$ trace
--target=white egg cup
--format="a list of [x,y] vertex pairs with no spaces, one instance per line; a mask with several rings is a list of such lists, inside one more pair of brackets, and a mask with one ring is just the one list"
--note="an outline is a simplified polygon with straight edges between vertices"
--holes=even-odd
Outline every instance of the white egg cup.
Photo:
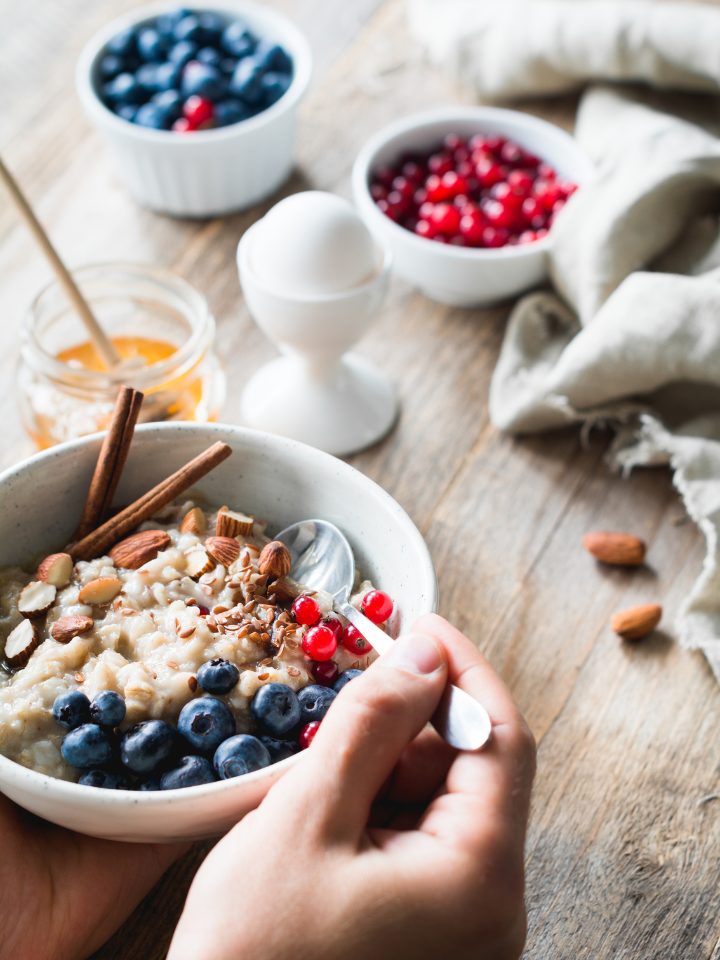
[[296,296],[280,292],[280,280],[276,290],[261,282],[253,268],[250,254],[258,223],[246,230],[239,244],[237,257],[241,286],[250,311],[258,325],[283,355],[258,370],[245,387],[242,398],[242,418],[245,425],[299,440],[338,456],[344,456],[369,446],[384,436],[394,424],[398,411],[397,396],[392,383],[365,359],[348,351],[366,331],[385,296],[391,264],[391,254],[377,246],[377,267],[370,280],[345,292],[316,296]]

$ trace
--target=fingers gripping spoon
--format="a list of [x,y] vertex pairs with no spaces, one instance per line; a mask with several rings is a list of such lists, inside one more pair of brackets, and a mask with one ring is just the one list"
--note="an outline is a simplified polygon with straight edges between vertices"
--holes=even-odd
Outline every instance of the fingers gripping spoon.
[[[353,553],[347,540],[340,530],[331,523],[321,520],[307,520],[291,525],[275,536],[286,545],[291,555],[293,578],[309,588],[328,592],[334,599],[334,610],[345,617],[362,633],[380,656],[386,653],[394,642],[387,634],[350,604],[350,596],[355,577],[355,565]],[[477,750],[488,741],[491,731],[491,723],[487,712],[481,704],[460,688],[448,685],[432,721],[433,725],[449,745],[461,750]]]

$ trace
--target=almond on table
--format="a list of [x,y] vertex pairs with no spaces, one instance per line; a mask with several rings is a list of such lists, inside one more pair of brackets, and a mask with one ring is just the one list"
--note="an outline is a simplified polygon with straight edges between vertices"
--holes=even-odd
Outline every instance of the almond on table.
[[611,626],[614,632],[626,640],[639,640],[651,633],[658,625],[662,617],[662,607],[657,604],[644,604],[623,610],[614,614],[611,620]]
[[583,547],[600,562],[610,565],[623,566],[640,566],[645,562],[646,544],[638,537],[625,532],[595,531],[585,535],[582,541]]

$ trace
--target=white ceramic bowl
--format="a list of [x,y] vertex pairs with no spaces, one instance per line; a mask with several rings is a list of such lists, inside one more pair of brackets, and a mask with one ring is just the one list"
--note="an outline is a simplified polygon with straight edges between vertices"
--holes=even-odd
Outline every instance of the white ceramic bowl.
[[361,150],[353,166],[352,181],[354,200],[367,225],[379,241],[392,250],[396,272],[432,299],[455,306],[479,306],[501,301],[541,284],[547,276],[547,256],[552,240],[550,236],[527,245],[488,249],[465,248],[441,244],[419,237],[392,221],[379,210],[369,192],[369,177],[375,169],[395,163],[401,154],[430,148],[451,131],[465,137],[478,133],[496,134],[508,137],[553,166],[561,176],[582,186],[593,174],[592,164],[571,136],[553,124],[516,111],[487,107],[453,107],[415,114],[382,129]]
[[98,98],[97,62],[108,40],[127,27],[143,23],[178,7],[168,2],[143,8],[113,21],[91,38],[80,56],[76,72],[76,86],[87,115],[106,140],[119,175],[139,203],[157,211],[177,216],[200,217],[226,214],[252,205],[279,188],[292,169],[297,110],[311,78],[312,62],[310,48],[304,36],[290,20],[267,6],[247,0],[194,0],[192,8],[240,17],[262,38],[278,42],[288,51],[293,61],[293,78],[287,93],[270,108],[242,122],[218,129],[181,134],[144,128],[119,118]]
[[[351,466],[313,448],[282,438],[234,426],[198,424],[159,424],[139,427],[116,499],[119,504],[129,502],[214,441],[230,443],[235,453],[196,487],[213,503],[230,503],[268,520],[271,533],[301,518],[321,517],[336,523],[347,535],[362,571],[395,598],[398,617],[392,622],[393,633],[408,627],[415,618],[436,608],[435,572],[426,545],[408,516],[387,493]],[[164,841],[212,836],[224,831],[260,802],[272,783],[303,754],[237,779],[165,792],[108,791],[50,778],[0,756],[0,790],[19,805],[48,820],[81,833],[124,841]],[[30,564],[44,551],[67,542],[77,521],[101,440],[97,435],[66,443],[39,454],[0,475],[0,565]]]

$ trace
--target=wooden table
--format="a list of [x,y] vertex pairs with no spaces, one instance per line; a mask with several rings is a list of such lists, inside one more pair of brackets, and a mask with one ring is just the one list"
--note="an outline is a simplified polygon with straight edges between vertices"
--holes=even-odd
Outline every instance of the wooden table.
[[[389,439],[352,462],[387,488],[412,515],[430,545],[439,572],[442,612],[472,636],[509,683],[539,742],[539,767],[528,848],[529,960],[719,960],[720,928],[717,905],[720,858],[718,751],[720,720],[718,689],[703,658],[673,643],[672,620],[701,566],[702,538],[687,521],[664,471],[638,471],[628,480],[608,473],[602,461],[608,438],[596,435],[585,447],[575,430],[520,441],[501,435],[489,424],[486,407],[489,383],[509,308],[470,312],[443,308],[396,281],[382,316],[361,347],[399,384],[403,405],[402,420]],[[115,181],[97,137],[88,126],[73,91],[73,65],[83,41],[112,15],[136,5],[134,0],[74,0],[21,4],[0,0],[1,21],[13,25],[0,42],[0,146],[70,263],[130,258],[170,267],[206,293],[219,323],[219,352],[232,375],[225,419],[236,423],[242,378],[273,353],[241,300],[233,256],[239,236],[268,206],[215,222],[175,222],[139,209]],[[286,192],[312,187],[348,194],[348,173],[357,150],[370,133],[393,118],[429,105],[472,99],[422,62],[406,35],[400,0],[353,0],[338,4],[314,0],[278,0],[272,4],[291,13],[310,36],[318,64],[311,95],[303,107],[297,170]],[[0,402],[3,467],[30,452],[15,413],[14,371],[18,323],[47,272],[3,197],[0,201]],[[97,957],[148,960],[163,957],[190,878],[202,850],[180,862]],[[636,573],[599,569],[579,547],[581,534],[597,526],[633,530],[650,543],[649,567]],[[661,632],[637,646],[620,643],[608,628],[609,617],[619,606],[661,599],[666,611]],[[571,128],[575,101],[557,100],[520,105]]]

